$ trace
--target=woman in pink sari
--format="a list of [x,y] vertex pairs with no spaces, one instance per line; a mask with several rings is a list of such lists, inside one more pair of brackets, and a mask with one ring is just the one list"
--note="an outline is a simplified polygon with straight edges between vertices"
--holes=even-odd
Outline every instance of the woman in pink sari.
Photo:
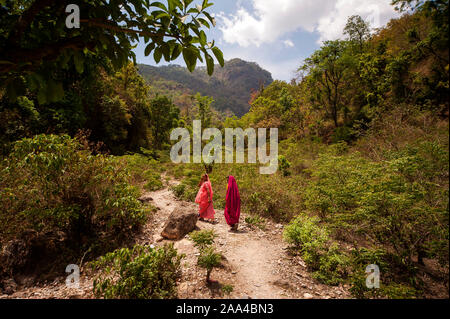
[[226,204],[224,213],[227,224],[232,227],[230,230],[237,230],[240,216],[240,197],[236,181],[234,177],[230,175],[228,178],[228,183],[226,197]]
[[213,196],[213,192],[212,188],[211,183],[207,174],[202,176],[199,185],[200,188],[196,197],[195,202],[199,204],[199,214],[200,220],[208,219],[214,222],[214,217],[215,213],[212,202]]

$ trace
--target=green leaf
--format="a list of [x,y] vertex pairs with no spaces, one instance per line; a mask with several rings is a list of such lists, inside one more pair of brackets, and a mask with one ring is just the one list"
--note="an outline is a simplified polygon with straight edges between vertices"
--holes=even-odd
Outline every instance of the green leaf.
[[181,44],[176,44],[172,52],[171,60],[175,60],[181,53],[182,52],[182,48]]
[[153,43],[151,43],[146,47],[144,52],[145,56],[148,56],[155,47],[155,43],[151,42]]
[[193,72],[196,66],[197,60],[197,52],[195,48],[191,47],[187,48],[183,48],[183,52],[182,50],[184,60],[189,71],[192,72]]
[[224,65],[224,60],[222,51],[218,48],[217,47],[213,47],[212,50],[221,67],[225,66]]
[[171,60],[171,49],[169,44],[167,43],[163,43],[160,47],[164,57],[165,61],[170,62]]
[[162,55],[162,51],[161,51],[160,47],[157,47],[154,52],[154,59],[156,63],[159,63],[161,59]]
[[154,2],[149,6],[153,7],[157,7],[167,12],[168,10],[167,8],[163,3],[159,2]]
[[205,32],[202,30],[201,29],[199,36],[200,43],[202,46],[206,46],[207,44],[207,38]]
[[196,19],[202,24],[208,28],[209,30],[210,26],[210,25],[205,19],[201,18]]
[[214,70],[214,61],[213,59],[209,54],[205,52],[205,58],[207,66],[207,71],[210,76],[213,74]]

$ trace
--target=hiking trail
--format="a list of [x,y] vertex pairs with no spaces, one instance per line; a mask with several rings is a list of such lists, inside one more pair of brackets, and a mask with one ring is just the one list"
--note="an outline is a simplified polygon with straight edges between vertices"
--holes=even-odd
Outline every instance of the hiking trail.
[[[213,229],[217,236],[215,240],[215,249],[223,255],[222,266],[213,270],[210,277],[219,282],[215,284],[206,284],[206,270],[197,266],[198,251],[188,236],[178,241],[174,241],[163,239],[160,234],[166,221],[173,210],[179,206],[197,211],[197,204],[178,200],[172,192],[170,186],[178,184],[177,180],[169,180],[163,189],[151,192],[145,192],[144,195],[157,210],[152,216],[135,239],[137,244],[161,246],[167,243],[174,243],[174,247],[186,256],[182,260],[182,276],[178,284],[178,298],[210,298],[279,299],[327,299],[350,298],[347,287],[341,286],[333,287],[321,284],[312,278],[301,257],[289,255],[286,243],[282,240],[283,225],[267,221],[264,229],[245,224],[245,214],[241,213],[239,228],[237,232],[230,232],[225,220],[223,210],[215,209],[216,223],[197,221],[197,229]],[[19,288],[14,294],[0,298],[94,298],[92,291],[92,278],[84,273],[81,267],[80,288],[67,288],[65,284],[65,277],[61,276],[50,283],[46,283],[35,286]],[[221,289],[222,285],[231,285],[234,290],[229,294],[223,294]]]

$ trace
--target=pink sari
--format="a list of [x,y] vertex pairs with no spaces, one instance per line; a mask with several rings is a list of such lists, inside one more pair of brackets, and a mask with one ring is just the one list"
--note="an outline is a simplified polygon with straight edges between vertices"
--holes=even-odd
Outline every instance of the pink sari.
[[[212,188],[211,183],[208,176],[208,180],[203,183],[200,188],[196,197],[195,202],[199,204],[199,210],[200,218],[210,219],[214,219],[215,211],[214,211],[212,199],[213,199],[213,192]],[[210,197],[208,197],[208,192],[209,190]],[[207,201],[211,200],[211,202],[210,203]]]
[[233,176],[229,176],[226,197],[226,204],[224,213],[226,221],[228,225],[232,226],[239,223],[240,211],[240,197],[238,189],[237,184]]

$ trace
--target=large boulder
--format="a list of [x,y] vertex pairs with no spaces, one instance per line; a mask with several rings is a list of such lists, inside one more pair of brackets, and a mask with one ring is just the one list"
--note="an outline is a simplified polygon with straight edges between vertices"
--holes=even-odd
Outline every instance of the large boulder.
[[177,240],[181,239],[190,232],[195,229],[198,218],[198,214],[193,211],[189,211],[188,208],[182,207],[176,207],[173,211],[169,217],[161,233],[162,237],[173,240]]

